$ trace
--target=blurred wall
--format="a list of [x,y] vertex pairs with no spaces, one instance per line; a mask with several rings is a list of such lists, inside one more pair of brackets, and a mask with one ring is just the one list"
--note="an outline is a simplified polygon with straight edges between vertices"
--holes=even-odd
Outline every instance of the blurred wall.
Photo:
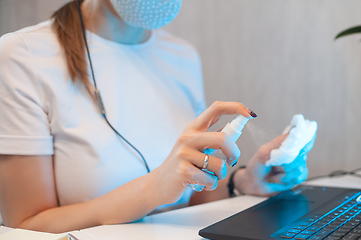
[[[249,122],[238,144],[242,152],[240,163],[245,164],[259,146],[277,136],[290,121],[294,113],[303,113],[306,117],[319,123],[318,137],[314,148],[309,156],[310,176],[321,175],[337,169],[349,170],[361,167],[361,106],[361,55],[360,34],[334,41],[334,36],[343,29],[356,25],[361,24],[361,2],[349,0],[310,0],[306,1],[266,0],[184,0],[184,5],[178,18],[166,28],[171,32],[188,40],[198,49],[203,61],[205,88],[208,106],[216,100],[239,101],[255,111],[260,117]],[[48,18],[55,9],[68,0],[0,0],[0,35],[33,24]],[[228,119],[223,120],[218,126],[223,126]]]

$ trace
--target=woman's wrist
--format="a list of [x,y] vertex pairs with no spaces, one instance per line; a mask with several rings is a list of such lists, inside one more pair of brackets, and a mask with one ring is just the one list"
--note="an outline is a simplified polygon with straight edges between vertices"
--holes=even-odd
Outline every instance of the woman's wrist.
[[144,184],[146,189],[147,195],[146,197],[151,201],[152,201],[153,206],[158,207],[162,205],[172,203],[168,201],[167,194],[162,191],[162,182],[159,171],[159,168],[157,168],[152,171],[143,177],[147,178],[146,179]]
[[249,169],[245,168],[242,168],[237,170],[234,176],[234,183],[235,187],[241,195],[242,194],[246,195],[250,195],[254,194],[254,185],[252,181],[252,178],[249,173]]
[[235,174],[234,175],[234,183],[235,189],[236,189],[242,194],[246,194],[245,184],[244,184],[246,180],[245,176],[246,168],[236,170]]
[[231,174],[227,185],[228,189],[229,197],[235,197],[233,196],[243,195],[243,192],[241,192],[237,189],[236,185],[235,176],[238,172],[241,169],[245,169],[246,167],[247,166],[242,166],[239,168]]

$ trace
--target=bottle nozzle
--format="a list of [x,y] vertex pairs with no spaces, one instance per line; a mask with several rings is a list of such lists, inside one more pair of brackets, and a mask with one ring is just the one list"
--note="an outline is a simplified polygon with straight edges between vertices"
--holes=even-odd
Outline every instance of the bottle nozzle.
[[242,131],[245,125],[248,121],[250,119],[257,117],[257,116],[254,112],[250,110],[249,112],[252,117],[253,118],[249,118],[242,115],[238,115],[231,123],[228,123],[222,131],[223,132],[224,132],[231,137],[235,143],[242,133]]
[[246,117],[242,115],[238,115],[230,124],[235,131],[240,132],[241,132],[247,122],[248,122],[249,118]]

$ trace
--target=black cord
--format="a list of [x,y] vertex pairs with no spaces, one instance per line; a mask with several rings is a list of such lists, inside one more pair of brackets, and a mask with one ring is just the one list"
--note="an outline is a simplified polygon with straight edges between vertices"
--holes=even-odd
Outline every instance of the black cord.
[[79,0],[76,0],[80,19],[81,26],[87,54],[89,62],[92,75],[92,77],[95,89],[95,95],[98,101],[98,103],[101,109],[102,115],[107,123],[116,134],[124,141],[136,151],[142,159],[147,170],[149,174],[150,173],[150,169],[144,157],[138,149],[134,146],[119,133],[111,124],[108,120],[105,111],[104,104],[103,104],[101,96],[96,84],[95,76],[93,68],[93,66],[90,54],[87,40],[82,16],[81,11],[80,3]]
[[129,145],[139,154],[143,161],[148,172],[149,173],[150,173],[150,169],[144,157],[139,150],[135,147],[119,133],[110,123],[106,117],[105,115],[105,119],[108,124],[117,135],[121,138]]

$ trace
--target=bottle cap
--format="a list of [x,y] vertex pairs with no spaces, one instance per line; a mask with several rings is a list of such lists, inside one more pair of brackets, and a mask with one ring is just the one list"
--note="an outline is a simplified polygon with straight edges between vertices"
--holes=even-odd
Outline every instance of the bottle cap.
[[242,133],[242,130],[247,122],[250,119],[242,115],[238,115],[231,123],[227,123],[227,125],[223,128],[222,132],[225,132],[235,143]]

